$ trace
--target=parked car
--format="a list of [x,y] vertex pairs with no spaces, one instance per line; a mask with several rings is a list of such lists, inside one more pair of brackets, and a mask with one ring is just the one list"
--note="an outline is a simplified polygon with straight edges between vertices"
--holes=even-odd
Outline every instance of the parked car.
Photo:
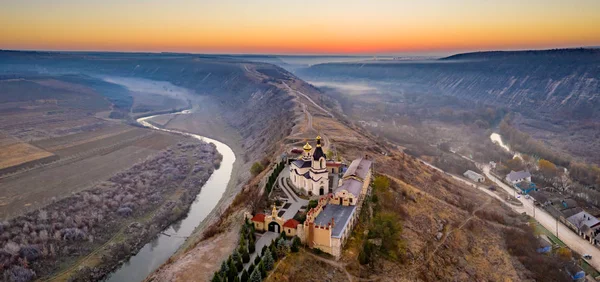
[[583,257],[584,259],[591,260],[592,258],[592,256],[588,254],[584,254]]

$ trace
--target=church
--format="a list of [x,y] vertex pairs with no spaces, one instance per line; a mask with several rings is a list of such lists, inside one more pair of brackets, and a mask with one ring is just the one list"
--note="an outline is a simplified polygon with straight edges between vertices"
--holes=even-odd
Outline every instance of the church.
[[302,156],[290,163],[290,178],[295,187],[299,189],[304,194],[309,196],[318,195],[325,195],[332,192],[330,183],[329,182],[329,170],[333,173],[338,172],[339,164],[332,162],[327,163],[326,154],[323,152],[321,136],[316,136],[316,147],[314,148],[307,142],[304,146]]

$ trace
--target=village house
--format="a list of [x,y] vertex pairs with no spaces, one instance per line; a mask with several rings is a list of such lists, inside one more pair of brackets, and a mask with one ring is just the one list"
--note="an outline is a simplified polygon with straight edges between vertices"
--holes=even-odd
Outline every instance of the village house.
[[527,182],[531,182],[531,174],[527,171],[517,171],[517,172],[510,170],[512,171],[508,174],[507,174],[505,179],[506,179],[510,184],[515,185],[518,183],[525,181]]
[[482,175],[473,171],[469,170],[467,170],[463,175],[472,181],[481,183],[485,181],[485,177]]
[[598,233],[598,229],[600,229],[600,221],[595,217],[584,211],[578,213],[571,216],[567,218],[567,225],[574,230],[581,236],[585,239],[589,241],[593,244],[595,244],[595,238]]

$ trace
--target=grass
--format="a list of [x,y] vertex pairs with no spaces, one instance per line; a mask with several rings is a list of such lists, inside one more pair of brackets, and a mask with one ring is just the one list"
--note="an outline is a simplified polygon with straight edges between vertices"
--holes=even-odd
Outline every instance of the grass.
[[587,261],[581,260],[581,266],[585,272],[587,274],[595,278],[599,276],[600,276],[600,272],[599,272],[586,262]]
[[561,247],[566,247],[566,244],[563,242],[551,232],[540,224],[539,222],[532,220],[533,223],[535,227],[536,233],[546,235],[552,243]]

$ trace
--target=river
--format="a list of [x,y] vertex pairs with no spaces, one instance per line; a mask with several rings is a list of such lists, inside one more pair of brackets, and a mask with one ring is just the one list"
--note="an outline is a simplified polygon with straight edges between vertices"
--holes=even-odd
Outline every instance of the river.
[[[176,252],[186,239],[214,208],[221,198],[226,189],[230,179],[235,159],[234,153],[230,147],[223,143],[209,138],[194,134],[186,133],[174,130],[161,128],[152,125],[147,121],[157,116],[150,116],[138,119],[137,122],[146,127],[154,129],[193,137],[203,141],[215,144],[218,151],[223,157],[220,167],[214,171],[192,204],[188,213],[184,219],[173,224],[166,229],[156,238],[144,246],[137,254],[133,256],[108,277],[105,281],[114,282],[131,282],[142,281],[168,259],[172,255]],[[191,111],[183,111],[175,114],[186,114]]]
[[507,151],[512,153],[514,154],[513,158],[516,157],[517,157],[521,158],[521,154],[518,152],[510,150],[509,146],[503,143],[501,135],[497,133],[492,133],[490,136],[490,138],[493,143],[495,143]]

